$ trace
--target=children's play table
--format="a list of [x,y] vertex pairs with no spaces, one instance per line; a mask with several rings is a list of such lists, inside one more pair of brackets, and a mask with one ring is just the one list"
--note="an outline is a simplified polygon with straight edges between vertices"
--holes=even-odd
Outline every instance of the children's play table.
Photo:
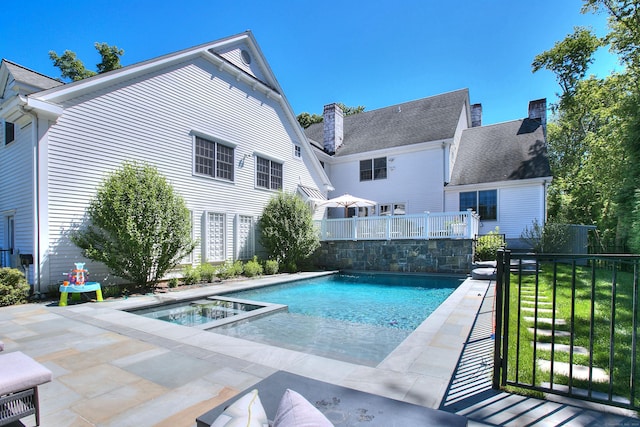
[[83,285],[75,285],[71,284],[67,285],[60,285],[59,289],[60,293],[60,297],[59,306],[66,306],[68,294],[71,293],[74,300],[80,300],[80,294],[86,292],[90,292],[95,291],[97,301],[103,301],[101,289],[101,284],[98,282],[88,282]]

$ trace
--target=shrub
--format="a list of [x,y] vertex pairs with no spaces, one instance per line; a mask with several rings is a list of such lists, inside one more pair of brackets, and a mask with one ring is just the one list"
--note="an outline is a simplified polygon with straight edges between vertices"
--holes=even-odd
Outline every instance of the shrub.
[[238,276],[243,273],[243,266],[242,261],[238,260],[234,262],[231,260],[227,260],[224,264],[219,266],[216,273],[218,277],[223,280]]
[[478,237],[475,254],[475,259],[484,261],[497,260],[497,250],[507,246],[503,236],[499,233],[499,229],[497,226],[495,230],[491,231],[485,235]]
[[277,274],[279,269],[279,265],[278,261],[274,260],[266,260],[264,264],[264,273],[270,275]]
[[234,276],[234,272],[233,263],[230,261],[226,261],[226,262],[218,267],[216,275],[220,280],[228,279]]
[[191,265],[187,265],[183,273],[183,280],[185,285],[193,285],[198,283],[201,279],[200,272],[200,268],[195,268]]
[[175,288],[178,286],[179,282],[179,281],[176,277],[169,279],[168,283],[168,287],[171,288]]
[[101,288],[103,298],[112,298],[110,297],[117,298],[128,294],[129,292],[125,286],[119,285],[102,285]]
[[567,251],[567,246],[570,241],[570,230],[568,226],[564,224],[551,223],[541,224],[535,219],[530,227],[526,226],[520,237],[529,244],[535,252],[544,253],[559,253]]
[[30,288],[23,273],[20,270],[11,268],[0,268],[0,306],[8,306],[10,305],[26,303]]
[[144,292],[154,289],[158,281],[168,271],[178,265],[181,259],[193,251],[195,244],[191,238],[191,221],[189,212],[184,201],[173,189],[164,177],[153,166],[125,162],[122,167],[110,175],[102,184],[88,207],[86,225],[72,233],[71,240],[82,249],[87,258],[104,263],[116,275],[132,283],[140,290]]
[[310,257],[319,246],[319,236],[313,225],[311,208],[297,195],[282,192],[272,198],[264,209],[258,224],[261,232],[260,242],[271,258],[276,260],[289,271],[296,271],[298,263]]
[[206,282],[209,283],[213,282],[213,281],[216,276],[216,271],[217,271],[216,267],[208,263],[204,263],[199,266],[201,280]]
[[253,277],[258,276],[263,274],[263,268],[261,264],[258,262],[256,255],[252,260],[246,262],[244,266],[244,275],[248,277]]
[[234,262],[232,268],[232,276],[238,276],[242,275],[244,271],[244,267],[242,261],[238,260]]

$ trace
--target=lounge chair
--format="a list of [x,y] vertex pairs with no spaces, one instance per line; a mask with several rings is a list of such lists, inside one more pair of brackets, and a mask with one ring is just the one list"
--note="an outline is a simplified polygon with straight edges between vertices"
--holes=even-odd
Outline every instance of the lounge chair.
[[[52,380],[52,372],[22,352],[17,351],[0,354],[0,426],[8,424],[35,413],[36,425],[40,424],[38,391],[37,387]],[[4,347],[0,341],[0,350]]]
[[[443,426],[454,427],[467,425],[467,418],[455,414],[408,403],[316,380],[283,371],[279,371],[197,418],[197,427],[210,427],[215,424],[219,417],[236,402],[244,399],[254,405],[249,412],[255,411],[255,399],[251,390],[257,390],[258,402],[262,406],[258,412],[265,413],[272,422],[276,414],[282,411],[282,398],[289,388],[303,397],[335,426],[339,427],[354,426]],[[327,425],[321,423],[303,424],[306,425]]]

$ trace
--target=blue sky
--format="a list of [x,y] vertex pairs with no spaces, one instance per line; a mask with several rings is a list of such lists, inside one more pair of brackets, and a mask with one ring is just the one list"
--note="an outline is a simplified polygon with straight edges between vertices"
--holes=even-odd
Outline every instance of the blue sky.
[[[591,26],[599,36],[606,33],[605,16],[580,13],[581,0],[539,0],[535,2],[516,0],[461,0],[454,2],[421,0],[397,1],[311,1],[247,0],[239,1],[195,0],[143,2],[132,0],[50,2],[34,0],[26,2],[9,2],[3,6],[3,19],[0,28],[0,56],[53,77],[60,75],[47,56],[50,49],[62,54],[65,49],[75,51],[89,69],[94,69],[100,58],[93,46],[94,42],[106,42],[124,49],[123,64],[127,65],[249,30],[253,32],[295,113],[321,113],[324,104],[340,101],[350,106],[363,105],[369,110],[464,88],[469,88],[472,103],[483,103],[483,125],[526,117],[528,101],[545,97],[552,103],[559,89],[551,72],[530,72],[533,58],[573,31],[574,25]],[[604,50],[599,54],[591,72],[603,76],[618,66],[615,60]]]

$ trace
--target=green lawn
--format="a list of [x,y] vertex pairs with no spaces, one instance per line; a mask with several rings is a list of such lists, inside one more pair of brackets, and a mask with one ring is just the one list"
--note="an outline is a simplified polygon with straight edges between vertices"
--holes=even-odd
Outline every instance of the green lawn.
[[[573,332],[573,345],[584,347],[590,351],[594,366],[604,369],[610,376],[610,383],[592,383],[592,389],[607,393],[611,384],[614,395],[630,398],[630,382],[632,365],[633,311],[633,274],[610,268],[598,268],[594,270],[589,266],[576,266],[575,288],[571,265],[546,263],[541,266],[537,287],[539,297],[546,296],[548,301],[556,300],[556,318],[566,320],[567,326],[556,326],[557,331],[571,331],[571,314],[574,313]],[[534,323],[525,321],[523,317],[533,317],[533,313],[518,312],[518,301],[520,289],[536,289],[535,275],[522,276],[511,274],[508,374],[509,381],[517,380],[522,383],[538,385],[550,381],[550,374],[540,370],[534,362],[533,333],[528,330]],[[590,356],[574,354],[573,364],[589,365]],[[570,362],[569,354],[556,350],[554,362]],[[535,358],[549,360],[552,352],[536,350]],[[572,386],[584,389],[588,389],[588,381],[573,380]],[[568,378],[555,374],[553,381],[557,384],[568,384]],[[571,344],[571,337],[555,337],[556,344]],[[615,303],[612,311],[612,282],[615,282]],[[551,342],[551,337],[539,337],[538,342]],[[538,324],[540,329],[551,329],[550,325]],[[539,313],[538,317],[552,317],[549,313]],[[636,351],[640,357],[640,348],[636,342]],[[636,397],[634,405],[639,406],[640,402]],[[640,391],[635,384],[636,394]],[[612,333],[612,319],[615,325]],[[594,320],[590,322],[592,311]],[[609,344],[613,342],[613,352]],[[639,376],[636,372],[636,383]]]

